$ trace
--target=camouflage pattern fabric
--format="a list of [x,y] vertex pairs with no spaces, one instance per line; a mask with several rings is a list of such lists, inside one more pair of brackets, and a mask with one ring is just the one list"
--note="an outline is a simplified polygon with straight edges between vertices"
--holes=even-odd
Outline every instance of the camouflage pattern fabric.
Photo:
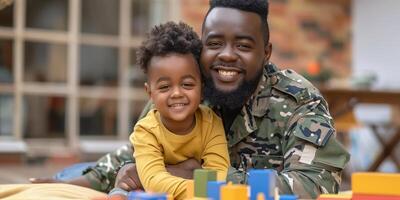
[[[281,194],[295,193],[301,198],[315,198],[322,193],[337,193],[341,180],[341,172],[350,156],[343,146],[336,139],[336,134],[327,104],[316,88],[304,78],[292,70],[278,71],[276,67],[270,63],[264,67],[264,72],[262,79],[253,95],[243,107],[240,114],[235,118],[230,130],[226,130],[232,168],[228,171],[228,180],[237,183],[247,183],[248,176],[247,171],[252,168],[263,169],[275,169],[277,173],[277,184]],[[118,166],[122,160],[132,156],[132,148],[124,148],[119,150],[119,154],[111,154],[100,159],[96,167],[90,169],[86,175],[94,186],[102,186],[95,188],[110,189],[116,176],[110,172]],[[213,109],[219,114],[220,110],[215,106]],[[121,158],[111,158],[119,155]]]

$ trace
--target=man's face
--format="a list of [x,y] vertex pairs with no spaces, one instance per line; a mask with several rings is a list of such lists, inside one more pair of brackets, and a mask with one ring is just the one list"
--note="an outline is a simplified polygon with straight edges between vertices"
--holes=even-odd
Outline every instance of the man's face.
[[203,48],[201,58],[201,64],[205,78],[212,80],[214,88],[218,91],[227,94],[233,93],[238,90],[247,83],[255,83],[257,84],[261,75],[263,66],[269,59],[271,50],[270,44],[265,42],[263,37],[260,18],[257,14],[230,8],[214,8],[208,15],[204,23],[202,34]]

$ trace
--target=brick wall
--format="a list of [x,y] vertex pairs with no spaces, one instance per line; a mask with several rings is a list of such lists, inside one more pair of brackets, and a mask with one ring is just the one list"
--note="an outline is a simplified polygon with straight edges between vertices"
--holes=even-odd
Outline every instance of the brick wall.
[[[270,8],[269,21],[271,36],[271,42],[273,45],[273,52],[271,61],[275,63],[281,68],[292,68],[299,72],[303,72],[312,63],[318,62],[324,68],[328,68],[335,75],[339,77],[349,76],[351,69],[351,48],[350,44],[351,38],[351,0],[270,0]],[[183,20],[193,26],[198,33],[200,34],[201,24],[208,7],[208,0],[182,0],[182,14]]]

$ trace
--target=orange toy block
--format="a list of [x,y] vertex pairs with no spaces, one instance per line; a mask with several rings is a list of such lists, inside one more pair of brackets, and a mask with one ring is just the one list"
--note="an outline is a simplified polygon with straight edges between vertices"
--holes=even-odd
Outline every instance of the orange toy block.
[[318,198],[317,200],[352,200],[352,195],[350,194],[321,194]]
[[400,174],[390,173],[354,173],[352,176],[352,188],[353,194],[372,195],[380,195],[395,196],[399,196],[400,200]]

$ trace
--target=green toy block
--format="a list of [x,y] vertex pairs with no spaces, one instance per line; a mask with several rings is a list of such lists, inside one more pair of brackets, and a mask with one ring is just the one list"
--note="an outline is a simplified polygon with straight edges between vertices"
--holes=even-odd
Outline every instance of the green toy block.
[[216,181],[217,179],[217,171],[213,170],[201,169],[196,169],[194,172],[194,196],[197,197],[207,197],[207,183],[210,181]]

